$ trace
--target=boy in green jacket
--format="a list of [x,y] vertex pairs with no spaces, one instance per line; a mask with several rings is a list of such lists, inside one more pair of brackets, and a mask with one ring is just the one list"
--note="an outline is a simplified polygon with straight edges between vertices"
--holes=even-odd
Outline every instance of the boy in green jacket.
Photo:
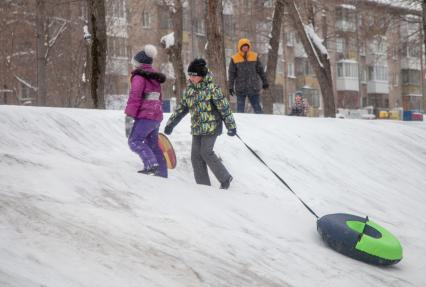
[[164,132],[169,135],[171,134],[173,129],[188,112],[191,114],[191,129],[192,139],[191,160],[194,172],[196,184],[211,185],[208,173],[207,166],[211,169],[214,174],[221,184],[220,189],[228,189],[233,178],[217,156],[213,150],[216,139],[222,132],[223,127],[221,122],[224,122],[230,136],[236,136],[236,125],[230,107],[228,100],[224,97],[220,89],[214,81],[212,73],[208,70],[205,60],[200,58],[192,61],[188,68],[188,74],[190,77],[190,82],[182,98],[175,111],[170,117],[166,125]]

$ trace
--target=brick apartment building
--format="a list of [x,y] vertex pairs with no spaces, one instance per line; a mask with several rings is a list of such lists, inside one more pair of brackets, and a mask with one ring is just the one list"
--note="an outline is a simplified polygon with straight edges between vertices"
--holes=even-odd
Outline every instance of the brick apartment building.
[[[422,111],[424,102],[423,90],[424,66],[420,11],[402,7],[379,4],[374,1],[317,0],[317,9],[314,20],[317,32],[325,41],[332,62],[337,107],[353,109],[372,105],[377,109],[391,109],[397,107]],[[105,92],[107,108],[121,108],[126,101],[129,85],[130,58],[147,43],[156,44],[160,53],[154,65],[168,75],[169,79],[164,87],[164,95],[166,99],[173,95],[173,70],[165,52],[160,46],[161,37],[173,31],[169,12],[160,0],[106,0],[108,45]],[[56,37],[55,43],[50,49],[47,64],[47,106],[62,106],[91,107],[85,75],[87,46],[83,37],[86,13],[85,0],[48,5],[62,5],[60,9],[49,7],[49,39]],[[35,0],[23,0],[0,3],[0,41],[2,48],[0,54],[0,103],[15,104],[36,104],[37,86],[37,42],[35,38]],[[284,107],[291,105],[296,91],[302,91],[311,106],[310,115],[315,116],[321,115],[322,105],[319,85],[288,15],[284,14],[275,83],[271,85],[278,112],[284,112]],[[251,40],[265,66],[268,51],[274,0],[223,0],[224,41],[227,66],[239,39],[245,37]],[[183,59],[185,68],[194,57],[205,56],[207,14],[204,0],[184,0],[183,5]]]

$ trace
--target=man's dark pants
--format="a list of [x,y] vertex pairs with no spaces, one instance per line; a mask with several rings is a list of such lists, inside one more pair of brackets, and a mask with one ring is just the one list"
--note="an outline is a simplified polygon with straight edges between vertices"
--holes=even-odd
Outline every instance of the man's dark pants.
[[259,114],[263,113],[262,109],[260,105],[260,99],[259,95],[244,96],[246,95],[240,96],[241,95],[237,96],[237,112],[240,113],[244,113],[245,109],[245,105],[246,99],[247,96],[252,106],[255,113]]

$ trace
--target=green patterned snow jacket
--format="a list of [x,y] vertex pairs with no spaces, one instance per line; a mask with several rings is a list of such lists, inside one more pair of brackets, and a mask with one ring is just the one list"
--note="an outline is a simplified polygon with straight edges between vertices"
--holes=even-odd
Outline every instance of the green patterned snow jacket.
[[166,125],[174,128],[188,112],[191,114],[191,135],[220,135],[222,132],[222,121],[224,122],[227,129],[236,129],[236,125],[227,99],[223,95],[220,88],[215,83],[210,71],[203,80],[197,84],[190,83],[184,93],[182,98],[175,111],[170,117]]

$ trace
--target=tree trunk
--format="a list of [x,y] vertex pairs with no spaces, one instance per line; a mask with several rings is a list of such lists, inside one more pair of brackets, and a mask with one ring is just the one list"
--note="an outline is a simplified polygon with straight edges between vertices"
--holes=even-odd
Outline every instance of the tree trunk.
[[313,2],[312,0],[308,0],[306,1],[308,24],[310,23],[311,24],[315,27],[315,14],[314,9]]
[[106,21],[105,0],[88,0],[88,7],[89,31],[92,38],[90,50],[89,64],[90,76],[89,74],[91,96],[93,100],[95,109],[105,109],[104,89],[105,79],[106,57],[107,44],[106,25]]
[[170,16],[172,20],[174,35],[174,45],[167,49],[167,53],[172,64],[174,69],[176,79],[175,80],[175,87],[174,94],[175,92],[176,101],[179,102],[182,94],[186,87],[186,77],[183,66],[182,52],[183,32],[183,9],[181,0],[175,0],[173,4],[169,9]]
[[208,42],[207,49],[208,65],[210,70],[214,73],[216,82],[220,87],[225,95],[228,93],[227,85],[225,56],[224,41],[223,19],[222,17],[223,11],[222,0],[208,0],[207,7],[207,38]]
[[327,54],[323,54],[313,42],[311,38],[307,34],[305,30],[305,25],[304,25],[297,7],[295,1],[291,0],[292,1],[286,1],[289,9],[289,14],[294,22],[294,25],[303,45],[304,49],[308,56],[309,61],[314,70],[319,83],[323,99],[324,107],[324,117],[330,117],[334,118],[336,113],[334,89],[330,62]]
[[48,43],[48,26],[46,14],[46,0],[36,0],[36,26],[37,48],[37,98],[36,103],[40,106],[45,106],[47,98],[47,60],[45,56],[47,51]]
[[361,51],[361,46],[362,44],[360,38],[360,30],[359,15],[359,11],[358,6],[355,12],[355,17],[356,32],[355,30],[356,36],[357,61],[358,63],[358,85],[359,89],[358,93],[359,97],[359,104],[358,104],[360,109],[363,108],[363,103],[362,82],[363,70],[360,57]]
[[263,103],[264,112],[269,114],[273,114],[273,109],[274,95],[273,93],[275,85],[276,72],[277,66],[279,45],[281,33],[281,29],[284,10],[284,0],[277,0],[274,11],[274,15],[272,23],[272,28],[270,42],[269,41],[270,48],[268,54],[266,75],[268,82],[270,85],[269,89],[266,91]]
[[283,27],[283,42],[282,49],[284,61],[284,82],[283,97],[284,111],[284,115],[288,115],[289,113],[289,101],[288,90],[289,77],[288,70],[289,60],[287,54],[286,48],[288,40],[287,35],[288,35],[286,29],[288,21],[285,21]]
[[[426,45],[426,0],[423,0],[422,6],[423,20],[423,40]],[[423,92],[423,110],[426,114],[426,96]],[[421,71],[422,73],[421,77],[422,89],[424,86],[424,79],[423,70]],[[426,49],[425,52],[426,54]]]

